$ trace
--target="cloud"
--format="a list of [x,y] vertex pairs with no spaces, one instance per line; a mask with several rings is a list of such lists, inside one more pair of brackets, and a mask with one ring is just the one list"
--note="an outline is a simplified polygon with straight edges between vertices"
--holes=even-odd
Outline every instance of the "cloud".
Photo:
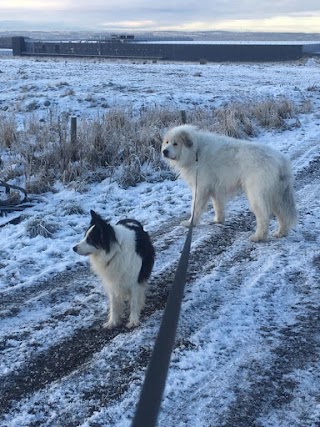
[[292,31],[319,31],[320,11],[319,0],[259,0],[243,0],[239,2],[235,0],[216,0],[212,3],[205,0],[175,0],[154,0],[151,4],[149,0],[89,0],[49,0],[42,2],[35,0],[12,0],[4,5],[0,5],[0,13],[1,19],[15,21],[22,20],[27,23],[43,27],[44,25],[69,28],[104,30],[124,29],[149,30],[214,30],[218,29],[249,30],[264,30],[282,31],[286,29]]
[[271,31],[276,32],[310,32],[319,33],[319,16],[299,16],[295,17],[283,16],[274,16],[274,17],[263,19],[241,20],[234,20],[230,21],[226,20],[214,23],[214,29],[217,30],[239,31],[239,28],[245,31],[267,32]]
[[7,3],[0,6],[0,10],[3,13],[9,13],[14,12],[18,13],[22,11],[28,12],[33,11],[37,11],[42,12],[40,11],[55,10],[64,10],[70,8],[72,5],[72,1],[68,0],[64,1],[60,0],[47,0],[40,5],[38,0],[25,0],[27,1],[19,0],[11,0]]
[[103,26],[107,29],[112,29],[110,30],[119,29],[119,30],[126,29],[136,29],[138,30],[142,28],[145,29],[149,29],[156,28],[158,24],[154,21],[150,20],[146,20],[144,21],[121,21],[117,22],[103,23]]

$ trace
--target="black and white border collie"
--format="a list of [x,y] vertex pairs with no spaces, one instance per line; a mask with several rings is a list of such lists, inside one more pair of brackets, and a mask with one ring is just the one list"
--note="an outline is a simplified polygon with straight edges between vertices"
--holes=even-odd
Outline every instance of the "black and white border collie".
[[122,219],[116,225],[112,225],[91,209],[91,223],[83,238],[73,249],[76,253],[89,257],[92,270],[99,276],[108,295],[110,307],[109,318],[103,327],[112,328],[118,326],[124,314],[125,300],[129,300],[130,310],[129,321],[126,325],[129,329],[138,325],[141,311],[144,305],[146,288],[154,263],[155,251],[148,234],[139,221],[132,219]]

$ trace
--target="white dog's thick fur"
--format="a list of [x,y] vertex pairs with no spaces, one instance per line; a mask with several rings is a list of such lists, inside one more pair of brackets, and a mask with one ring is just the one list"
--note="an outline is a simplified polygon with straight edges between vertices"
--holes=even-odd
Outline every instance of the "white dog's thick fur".
[[95,212],[91,210],[91,223],[83,239],[73,248],[76,253],[89,257],[92,270],[101,278],[104,288],[108,295],[110,307],[109,318],[104,327],[111,328],[117,326],[120,322],[124,313],[124,307],[125,301],[129,301],[130,317],[126,327],[131,328],[139,324],[140,313],[144,305],[147,282],[150,276],[154,261],[155,252],[148,234],[138,221],[129,219],[122,220],[113,225],[103,219]]
[[[196,199],[194,214],[194,225],[197,225],[211,197],[215,213],[214,222],[221,223],[225,220],[225,205],[229,197],[241,190],[246,193],[251,209],[255,215],[257,224],[256,231],[250,238],[254,242],[262,241],[267,238],[270,217],[273,213],[278,220],[279,226],[276,237],[286,236],[290,228],[295,224],[297,217],[293,188],[293,178],[289,160],[281,153],[269,147],[209,132],[201,131],[190,125],[181,125],[173,128],[166,133],[162,145],[162,154],[179,173],[192,189],[193,198],[192,207]],[[182,225],[190,225],[191,218],[187,221],[183,221]],[[197,192],[195,200],[196,179],[197,181]]]

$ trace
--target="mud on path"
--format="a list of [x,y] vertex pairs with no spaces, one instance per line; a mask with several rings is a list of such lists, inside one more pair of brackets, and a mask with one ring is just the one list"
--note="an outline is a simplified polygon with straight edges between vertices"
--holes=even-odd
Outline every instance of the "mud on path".
[[[209,399],[207,406],[208,418],[203,425],[232,427],[264,426],[264,417],[270,418],[271,407],[276,424],[284,417],[283,412],[295,404],[302,383],[294,378],[294,372],[308,371],[319,388],[305,391],[311,405],[320,405],[320,373],[316,368],[320,361],[320,332],[319,299],[313,296],[320,287],[320,252],[316,245],[318,229],[295,233],[291,241],[292,248],[287,248],[283,239],[255,246],[247,239],[254,226],[254,218],[246,209],[228,215],[228,222],[222,227],[210,225],[211,213],[205,216],[203,225],[194,230],[190,258],[187,287],[173,360],[173,370],[179,370],[178,355],[184,352],[198,351],[207,327],[214,329],[240,307],[252,305],[254,323],[243,327],[246,334],[259,342],[266,352],[259,357],[250,357],[235,338],[227,348],[219,347],[221,358],[217,376],[224,374],[227,389],[232,391],[233,399],[220,407]],[[166,228],[153,231],[152,236],[158,256],[140,326],[136,331],[127,331],[124,326],[108,332],[101,327],[106,315],[106,305],[101,291],[97,290],[97,281],[83,264],[71,270],[58,275],[43,283],[35,283],[31,288],[2,293],[0,301],[0,315],[3,320],[12,319],[20,313],[45,310],[53,306],[52,312],[27,328],[3,339],[1,351],[10,352],[11,341],[19,341],[24,350],[17,365],[0,376],[0,423],[5,427],[7,419],[16,418],[18,413],[27,413],[33,421],[24,425],[79,426],[103,407],[128,399],[127,394],[133,391],[137,394],[152,350],[152,345],[180,255],[186,232],[184,228],[177,226],[180,219],[175,218]],[[310,218],[312,210],[305,189],[311,185],[320,190],[320,157],[315,157],[306,168],[297,171],[296,188],[303,209],[300,213],[300,223]],[[166,402],[163,417],[170,412],[172,425],[190,419],[188,403],[194,400],[206,382],[211,387],[211,378],[198,383],[196,379],[188,388],[189,398],[178,400]],[[319,426],[320,409],[305,413],[308,404],[297,409],[294,419],[302,427]],[[289,324],[278,316],[277,299],[284,292],[293,295],[290,308],[292,312]],[[313,268],[309,271],[303,270],[303,260],[290,267],[292,253],[296,250],[300,251]],[[258,270],[254,297],[247,285],[248,277],[253,276],[253,271],[247,267],[252,262]],[[49,337],[49,344],[43,347],[37,343],[38,332]],[[303,239],[311,248],[306,254]],[[210,287],[201,280],[209,277]],[[258,302],[263,299],[264,313]],[[59,330],[66,324],[64,333]],[[271,281],[273,273],[276,283]],[[114,422],[110,414],[110,425]],[[56,305],[64,308],[55,310]],[[78,403],[70,405],[76,399]]]

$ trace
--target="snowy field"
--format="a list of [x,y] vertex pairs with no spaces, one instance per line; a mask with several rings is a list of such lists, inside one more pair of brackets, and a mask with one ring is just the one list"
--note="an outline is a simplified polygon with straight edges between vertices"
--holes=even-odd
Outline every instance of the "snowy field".
[[[254,141],[280,149],[291,158],[296,179],[295,188],[300,221],[287,238],[277,240],[271,236],[267,242],[255,245],[248,238],[256,224],[243,196],[229,202],[225,226],[212,225],[213,213],[210,206],[199,227],[194,229],[188,277],[178,332],[158,425],[162,427],[320,427],[320,136],[320,60],[311,59],[288,63],[230,64],[141,63],[76,59],[15,58],[0,54],[0,113],[23,123],[31,114],[46,121],[52,111],[86,117],[101,114],[112,106],[124,106],[139,110],[150,105],[190,110],[198,106],[210,108],[236,101],[286,97],[297,105],[312,104],[312,110],[298,117],[299,126],[280,131],[262,130]],[[54,193],[44,194],[35,206],[24,211],[20,224],[0,227],[0,427],[67,427],[130,426],[146,368],[187,231],[178,224],[188,216],[191,197],[189,190],[181,180],[142,184],[124,190],[109,179],[80,190],[57,182]],[[125,217],[136,217],[151,234],[156,250],[156,259],[141,325],[131,332],[121,328],[111,331],[102,330],[108,307],[98,280],[90,273],[87,261],[73,252],[72,247],[82,236],[88,224],[90,208],[115,221]],[[54,225],[51,237],[29,237],[28,226],[34,218],[43,218]],[[16,215],[0,218],[0,225]],[[79,205],[79,213],[69,207]],[[272,220],[271,229],[277,226]]]

